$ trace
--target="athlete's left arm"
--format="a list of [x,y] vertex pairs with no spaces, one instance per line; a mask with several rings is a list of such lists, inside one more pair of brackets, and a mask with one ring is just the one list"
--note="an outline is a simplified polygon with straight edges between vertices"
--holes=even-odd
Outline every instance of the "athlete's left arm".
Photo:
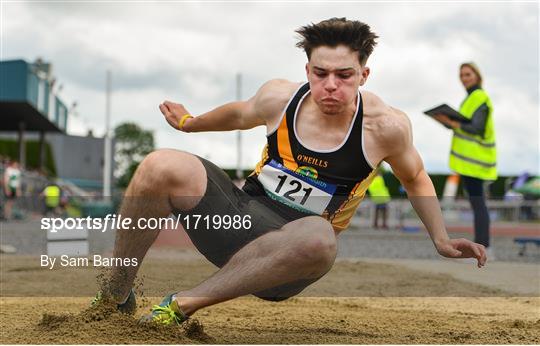
[[411,125],[405,113],[393,108],[389,108],[390,116],[394,120],[387,123],[391,126],[385,127],[385,132],[381,138],[388,154],[384,160],[390,164],[395,175],[400,181],[407,192],[410,202],[428,231],[438,253],[445,257],[458,258],[477,258],[479,267],[484,265],[486,261],[485,248],[481,245],[465,239],[450,239],[447,233],[438,199],[432,182],[425,170],[421,157],[413,145]]

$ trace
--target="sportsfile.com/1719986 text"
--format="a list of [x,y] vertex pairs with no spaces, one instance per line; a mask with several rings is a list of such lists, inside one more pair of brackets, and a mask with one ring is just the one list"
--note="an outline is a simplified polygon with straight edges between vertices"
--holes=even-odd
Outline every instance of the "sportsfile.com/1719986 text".
[[142,218],[134,219],[127,217],[123,217],[119,214],[108,214],[103,218],[93,218],[89,216],[82,218],[53,218],[45,217],[41,219],[41,229],[55,233],[61,230],[90,230],[104,232],[110,229],[137,229],[146,230],[167,229],[177,229],[181,222],[186,229],[196,229],[200,228],[211,229],[251,229],[251,215],[201,215],[193,214],[179,215],[175,218],[170,217],[156,218]]

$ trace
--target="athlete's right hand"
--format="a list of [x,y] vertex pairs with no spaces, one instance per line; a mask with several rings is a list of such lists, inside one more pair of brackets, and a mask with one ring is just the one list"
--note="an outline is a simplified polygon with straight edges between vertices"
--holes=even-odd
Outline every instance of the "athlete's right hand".
[[179,104],[168,101],[164,101],[163,103],[158,106],[161,112],[165,117],[166,121],[174,128],[181,131],[186,132],[186,125],[191,119],[186,119],[183,124],[182,128],[180,128],[180,121],[185,115],[190,114],[182,104]]

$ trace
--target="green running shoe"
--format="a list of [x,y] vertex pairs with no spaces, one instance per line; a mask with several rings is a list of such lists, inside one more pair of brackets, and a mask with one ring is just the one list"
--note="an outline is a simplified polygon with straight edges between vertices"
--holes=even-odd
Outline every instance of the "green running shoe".
[[[117,309],[121,312],[125,314],[134,314],[137,308],[135,293],[133,289],[131,289],[129,294],[128,297],[124,303],[118,304],[117,305]],[[103,295],[101,291],[99,291],[93,299],[91,303],[91,306],[95,306],[97,304],[103,299]]]
[[183,313],[179,307],[176,300],[173,299],[174,293],[168,295],[163,299],[159,305],[154,305],[152,308],[152,313],[148,315],[143,316],[140,320],[140,322],[153,322],[161,324],[166,325],[174,324],[179,325],[188,319],[188,316]]

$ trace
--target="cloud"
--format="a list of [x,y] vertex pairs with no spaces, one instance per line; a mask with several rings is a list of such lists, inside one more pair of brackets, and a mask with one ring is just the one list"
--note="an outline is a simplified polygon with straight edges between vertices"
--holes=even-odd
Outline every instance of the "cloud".
[[[224,168],[236,165],[235,133],[177,134],[163,120],[156,106],[165,99],[185,104],[193,114],[199,114],[236,99],[235,76],[240,71],[243,76],[242,96],[247,99],[266,81],[273,78],[284,78],[294,81],[305,80],[305,54],[295,47],[296,37],[294,30],[302,25],[335,16],[367,21],[381,39],[368,63],[372,72],[365,89],[375,92],[391,105],[406,111],[414,125],[415,143],[430,172],[446,172],[450,133],[421,113],[427,108],[444,101],[457,108],[465,95],[456,71],[461,62],[474,59],[484,72],[485,86],[495,105],[495,118],[498,134],[500,171],[504,173],[518,173],[525,168],[538,172],[538,4],[524,3],[302,3],[273,3],[97,2],[20,2],[3,4],[2,25],[2,59],[21,57],[32,62],[38,55],[53,63],[55,74],[64,87],[62,94],[67,104],[77,99],[79,120],[72,120],[78,132],[85,126],[92,127],[97,136],[104,130],[105,88],[105,70],[110,69],[113,74],[112,125],[130,120],[155,131],[157,145],[208,155]],[[265,129],[259,128],[244,134],[244,166],[253,167],[265,142]]]

